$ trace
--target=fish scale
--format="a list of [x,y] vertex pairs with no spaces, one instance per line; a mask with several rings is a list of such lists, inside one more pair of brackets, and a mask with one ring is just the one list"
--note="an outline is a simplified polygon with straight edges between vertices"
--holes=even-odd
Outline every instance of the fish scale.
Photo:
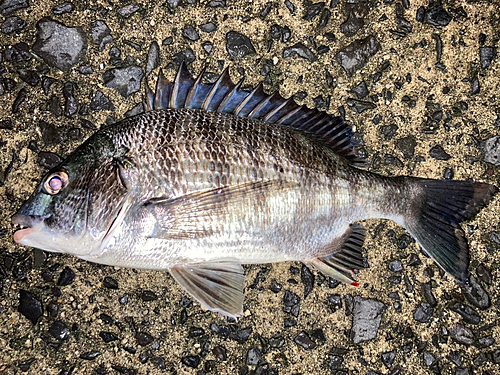
[[345,283],[357,285],[353,271],[365,265],[362,248],[366,231],[357,221],[376,218],[390,219],[405,227],[425,252],[460,283],[468,283],[469,248],[460,223],[473,217],[492,199],[499,189],[486,183],[467,181],[442,181],[409,177],[384,177],[365,170],[354,150],[351,128],[338,117],[301,106],[277,93],[267,95],[259,84],[251,93],[232,83],[226,69],[214,84],[203,83],[203,74],[194,79],[182,63],[174,82],[168,82],[160,71],[155,92],[146,87],[144,105],[146,112],[100,129],[80,146],[63,162],[48,172],[35,192],[12,219],[13,223],[24,226],[13,235],[16,242],[50,251],[68,253],[89,261],[116,266],[166,270],[198,301],[210,310],[234,317],[241,316],[243,308],[244,272],[241,265],[297,260]]

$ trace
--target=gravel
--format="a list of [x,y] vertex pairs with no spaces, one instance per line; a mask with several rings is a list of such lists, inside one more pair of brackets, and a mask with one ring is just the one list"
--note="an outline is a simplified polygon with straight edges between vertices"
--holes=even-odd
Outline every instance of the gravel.
[[377,335],[381,320],[386,310],[386,306],[380,301],[372,299],[366,299],[359,297],[354,297],[353,318],[351,333],[351,340],[356,344],[374,339]]

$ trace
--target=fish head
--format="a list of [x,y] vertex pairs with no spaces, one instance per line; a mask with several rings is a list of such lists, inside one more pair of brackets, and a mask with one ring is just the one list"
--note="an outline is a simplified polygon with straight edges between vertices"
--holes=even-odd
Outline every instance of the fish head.
[[20,244],[52,252],[65,253],[81,256],[88,254],[99,247],[120,209],[126,189],[120,180],[113,154],[113,144],[95,135],[78,148],[62,163],[49,171],[43,178],[31,196],[12,218],[13,224],[22,227],[14,233],[14,241]]

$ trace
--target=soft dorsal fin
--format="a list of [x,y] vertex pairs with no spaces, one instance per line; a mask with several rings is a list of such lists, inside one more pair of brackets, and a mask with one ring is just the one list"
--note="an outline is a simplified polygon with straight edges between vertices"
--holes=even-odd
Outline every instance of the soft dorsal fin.
[[319,257],[306,262],[326,275],[348,284],[358,286],[359,284],[355,281],[353,277],[355,269],[365,268],[364,259],[362,253],[362,248],[367,230],[361,225],[351,225],[342,237],[340,241],[340,248],[338,240],[331,245],[332,249],[326,249],[332,252],[328,255]]
[[363,160],[357,157],[352,140],[352,130],[350,126],[345,124],[340,117],[333,116],[325,112],[299,105],[291,98],[285,99],[277,92],[268,95],[264,90],[262,82],[249,92],[241,88],[243,80],[235,84],[231,81],[227,67],[214,84],[203,83],[204,69],[195,80],[187,69],[186,63],[182,62],[173,83],[166,80],[162,71],[160,71],[154,93],[146,83],[146,94],[144,100],[144,107],[146,111],[173,108],[181,108],[202,110],[233,114],[237,116],[258,119],[270,123],[277,124],[300,130],[311,135],[326,145],[339,155],[344,157],[353,165],[360,166],[364,164]]

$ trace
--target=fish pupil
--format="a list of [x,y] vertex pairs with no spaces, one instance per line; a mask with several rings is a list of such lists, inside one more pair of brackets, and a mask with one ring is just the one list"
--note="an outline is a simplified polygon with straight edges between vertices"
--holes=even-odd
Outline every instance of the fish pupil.
[[57,191],[61,189],[62,187],[62,181],[59,177],[55,176],[50,179],[49,184],[50,188],[54,191]]

